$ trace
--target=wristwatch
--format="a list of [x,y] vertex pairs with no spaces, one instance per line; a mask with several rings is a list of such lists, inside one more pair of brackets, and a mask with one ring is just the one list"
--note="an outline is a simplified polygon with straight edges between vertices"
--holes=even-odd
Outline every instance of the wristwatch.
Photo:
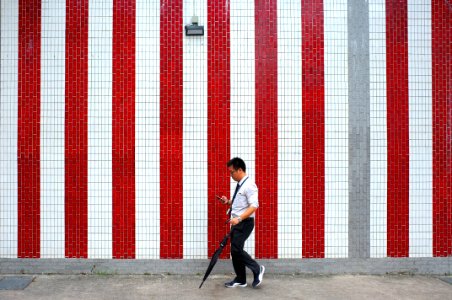
[[240,216],[238,217],[237,218],[240,224],[241,221],[242,223],[242,218]]

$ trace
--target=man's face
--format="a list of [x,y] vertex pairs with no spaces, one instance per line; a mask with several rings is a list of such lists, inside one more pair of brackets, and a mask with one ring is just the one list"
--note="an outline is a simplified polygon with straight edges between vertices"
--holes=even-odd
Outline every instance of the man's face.
[[234,166],[229,166],[231,167],[228,167],[230,174],[230,175],[233,180],[238,182],[240,179],[240,174],[241,170],[240,168],[236,170],[232,167]]

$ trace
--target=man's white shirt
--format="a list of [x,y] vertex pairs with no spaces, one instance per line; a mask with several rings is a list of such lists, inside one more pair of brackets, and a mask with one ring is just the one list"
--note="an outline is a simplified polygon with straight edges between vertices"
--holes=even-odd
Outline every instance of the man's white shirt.
[[[241,186],[238,192],[232,205],[232,217],[237,217],[241,215],[251,206],[257,208],[259,207],[258,196],[258,190],[257,186],[253,180],[249,176],[245,176],[238,184]],[[249,217],[254,217],[256,213],[254,213]]]

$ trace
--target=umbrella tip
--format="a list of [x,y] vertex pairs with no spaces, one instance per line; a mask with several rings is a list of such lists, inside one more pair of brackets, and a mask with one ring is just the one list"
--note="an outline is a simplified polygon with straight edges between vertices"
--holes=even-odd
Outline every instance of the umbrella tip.
[[199,288],[199,290],[202,286],[204,282],[204,281],[200,284]]

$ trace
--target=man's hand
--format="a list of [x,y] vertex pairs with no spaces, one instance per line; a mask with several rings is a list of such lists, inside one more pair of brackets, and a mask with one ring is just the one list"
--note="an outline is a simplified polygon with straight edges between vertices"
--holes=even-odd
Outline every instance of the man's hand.
[[230,220],[230,224],[234,225],[232,226],[239,224],[240,222],[238,218],[233,218]]
[[229,201],[226,196],[222,196],[221,199],[223,203],[224,204],[228,204],[229,202]]

